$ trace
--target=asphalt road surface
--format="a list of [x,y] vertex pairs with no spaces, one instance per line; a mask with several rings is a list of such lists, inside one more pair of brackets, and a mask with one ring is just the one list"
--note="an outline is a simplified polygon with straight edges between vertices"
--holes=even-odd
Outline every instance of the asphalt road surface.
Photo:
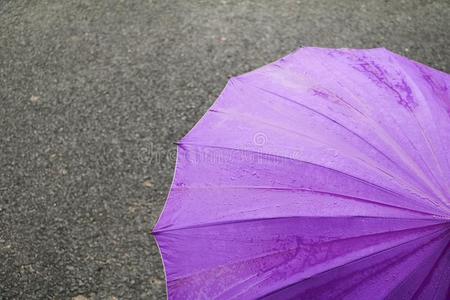
[[0,6],[0,299],[161,299],[165,297],[164,275],[158,251],[150,232],[162,208],[170,185],[175,159],[175,142],[189,130],[213,102],[230,76],[246,72],[272,61],[302,46],[370,48],[383,47],[447,72],[450,68],[449,26],[450,2],[442,1],[153,1],[4,1]]

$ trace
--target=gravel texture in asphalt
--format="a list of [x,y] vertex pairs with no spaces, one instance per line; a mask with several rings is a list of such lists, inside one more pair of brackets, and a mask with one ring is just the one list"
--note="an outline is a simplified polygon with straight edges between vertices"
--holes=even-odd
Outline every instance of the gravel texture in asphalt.
[[447,72],[450,68],[449,1],[439,1],[175,1],[77,1],[57,0],[53,1],[0,1],[0,299],[160,299],[165,297],[164,275],[158,251],[150,232],[162,208],[170,185],[175,159],[175,142],[189,130],[213,102],[231,76],[246,72],[272,61],[302,46],[370,48],[381,46]]

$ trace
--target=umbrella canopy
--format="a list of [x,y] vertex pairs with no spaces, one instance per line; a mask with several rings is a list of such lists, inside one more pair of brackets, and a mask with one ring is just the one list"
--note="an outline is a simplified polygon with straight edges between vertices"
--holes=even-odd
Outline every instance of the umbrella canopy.
[[160,249],[166,274],[169,299],[367,299],[447,299],[450,281],[450,77],[446,74],[383,49],[354,50],[345,49],[302,48],[275,62],[249,73],[231,78],[218,99],[200,121],[178,144],[178,155],[173,183],[163,212],[153,231]]

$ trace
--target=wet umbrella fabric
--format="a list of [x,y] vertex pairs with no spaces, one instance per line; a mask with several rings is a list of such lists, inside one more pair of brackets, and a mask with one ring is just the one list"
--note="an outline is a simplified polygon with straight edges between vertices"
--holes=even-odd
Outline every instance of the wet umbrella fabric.
[[354,50],[345,49],[302,48],[275,62],[249,73],[231,78],[218,99],[196,126],[179,142],[175,175],[164,210],[153,232],[161,252],[166,274],[168,293],[170,299],[368,299],[447,299],[450,280],[450,91],[450,76],[446,74],[383,49]]

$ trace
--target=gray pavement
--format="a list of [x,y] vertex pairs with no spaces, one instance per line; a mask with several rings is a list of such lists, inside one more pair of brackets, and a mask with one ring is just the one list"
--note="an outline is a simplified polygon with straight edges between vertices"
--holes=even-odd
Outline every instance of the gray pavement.
[[170,184],[175,160],[175,142],[189,130],[213,102],[230,76],[246,72],[276,59],[301,46],[346,47],[362,48],[383,47],[448,72],[450,68],[449,26],[450,6],[448,1],[154,1],[56,1],[1,1],[0,7],[0,299],[160,299],[165,297],[164,274],[156,245],[149,233],[161,210]]

